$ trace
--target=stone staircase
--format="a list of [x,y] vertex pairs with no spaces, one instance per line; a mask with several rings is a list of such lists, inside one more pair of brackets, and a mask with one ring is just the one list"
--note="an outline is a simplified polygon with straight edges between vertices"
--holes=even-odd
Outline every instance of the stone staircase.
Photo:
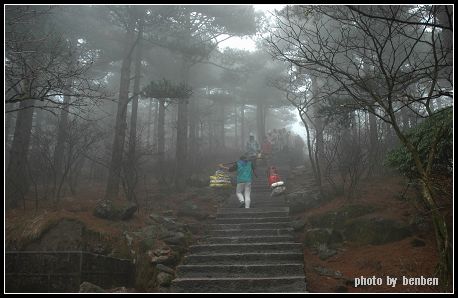
[[206,236],[199,244],[191,246],[187,256],[185,256],[183,264],[177,267],[176,278],[172,283],[171,292],[229,293],[233,292],[250,293],[283,292],[306,292],[302,244],[295,242],[288,209],[282,197],[275,197],[271,198],[264,169],[260,168],[257,172],[258,176],[252,183],[251,208],[238,208],[239,203],[234,194],[224,208],[218,209],[215,222],[209,226]]

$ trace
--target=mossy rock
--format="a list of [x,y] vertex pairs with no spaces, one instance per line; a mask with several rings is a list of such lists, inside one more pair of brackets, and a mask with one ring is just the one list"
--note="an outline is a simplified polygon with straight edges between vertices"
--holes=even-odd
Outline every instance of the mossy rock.
[[304,244],[311,248],[315,248],[320,246],[325,245],[329,247],[334,247],[343,242],[343,238],[341,234],[337,231],[333,229],[323,228],[316,228],[314,229],[310,229],[305,232],[305,237]]
[[367,244],[378,245],[398,241],[410,236],[411,236],[412,232],[409,226],[392,220],[381,218],[373,218],[371,219],[356,219],[346,223],[343,229],[343,233],[346,240],[353,241],[362,244]]
[[109,200],[103,200],[98,202],[93,212],[94,216],[104,219],[113,220],[127,220],[131,218],[136,211],[137,211],[138,207],[135,203],[131,202],[126,202],[118,205]]
[[323,228],[339,228],[349,220],[355,218],[374,212],[377,208],[371,205],[351,204],[353,205],[346,205],[336,211],[332,211],[322,215],[318,215],[308,218],[312,226]]

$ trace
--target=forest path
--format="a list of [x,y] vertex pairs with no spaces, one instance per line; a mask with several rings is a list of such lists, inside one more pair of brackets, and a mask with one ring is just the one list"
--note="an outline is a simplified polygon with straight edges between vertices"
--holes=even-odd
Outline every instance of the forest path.
[[[185,257],[183,264],[177,267],[177,277],[172,283],[172,292],[200,292],[204,293],[257,292],[306,292],[302,244],[295,242],[289,214],[289,208],[284,200],[283,196],[275,197],[270,197],[270,192],[267,182],[265,167],[259,167],[257,171],[258,177],[252,181],[251,208],[238,208],[239,203],[234,193],[224,207],[218,209],[216,219],[214,224],[209,225],[206,235],[198,245],[191,246],[188,253]],[[288,174],[280,170],[280,176]]]

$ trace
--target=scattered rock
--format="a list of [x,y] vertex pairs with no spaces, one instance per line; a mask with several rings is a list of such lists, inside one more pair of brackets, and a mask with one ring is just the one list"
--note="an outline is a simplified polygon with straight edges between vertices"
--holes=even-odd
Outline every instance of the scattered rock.
[[302,230],[304,227],[306,223],[305,220],[301,219],[299,220],[297,220],[293,221],[291,225],[294,230],[297,231]]
[[114,289],[107,290],[107,292],[114,293],[133,293],[136,291],[133,289],[129,289],[125,287],[118,287],[116,288],[112,288]]
[[98,202],[94,210],[94,215],[100,218],[114,220],[115,218],[115,214],[114,209],[113,202],[108,200],[103,200]]
[[186,246],[186,237],[184,233],[180,232],[176,232],[166,231],[166,232],[161,235],[160,234],[160,239],[164,241],[166,244],[173,245],[182,246]]
[[318,247],[321,245],[325,245],[328,247],[335,247],[344,241],[341,233],[333,229],[314,228],[316,229],[310,229],[305,232],[305,237],[304,244],[309,247],[314,248]]
[[337,251],[333,249],[328,248],[326,244],[322,245],[321,244],[318,248],[317,246],[318,254],[318,255],[321,260],[325,260],[337,254]]
[[173,275],[174,274],[175,274],[174,270],[171,268],[162,264],[157,264],[156,267],[157,270],[160,271],[168,273]]
[[313,267],[315,271],[317,271],[319,275],[326,276],[336,278],[342,278],[343,276],[341,272],[339,271],[335,271],[331,269],[324,267],[318,266],[314,266],[316,267]]
[[174,211],[172,210],[166,210],[161,213],[165,216],[172,216],[174,215]]
[[161,286],[166,287],[170,286],[171,283],[174,278],[175,277],[171,274],[164,272],[162,272],[162,271],[158,273],[156,277],[157,283]]
[[137,211],[137,206],[134,202],[129,202],[125,203],[120,206],[115,206],[113,202],[109,200],[100,200],[97,204],[93,212],[94,216],[105,219],[112,220],[126,220],[132,218],[133,214]]
[[127,220],[133,217],[134,213],[137,211],[138,207],[135,203],[131,202],[128,202],[128,203],[122,206],[118,212],[119,212],[119,216],[121,220]]
[[151,250],[147,253],[150,258],[150,262],[153,264],[161,264],[171,266],[175,266],[178,262],[178,255],[177,253],[172,251],[170,248],[166,247],[167,248],[161,248],[154,250],[156,251],[151,251]]
[[94,284],[84,281],[86,282],[81,283],[79,291],[79,293],[106,293],[106,291],[102,288]]

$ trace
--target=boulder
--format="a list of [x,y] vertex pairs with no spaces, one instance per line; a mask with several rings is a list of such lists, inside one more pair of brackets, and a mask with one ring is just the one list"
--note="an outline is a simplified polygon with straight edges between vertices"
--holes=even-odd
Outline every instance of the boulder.
[[94,216],[105,219],[114,220],[116,219],[116,214],[113,202],[109,200],[103,200],[98,202],[93,212]]
[[163,216],[153,213],[149,215],[149,217],[155,224],[160,225],[161,228],[170,231],[179,231],[184,232],[186,229],[186,225],[180,223],[176,221],[176,218]]
[[170,249],[169,247],[162,247],[164,248],[159,248],[153,251],[148,251],[148,255],[150,258],[150,262],[153,264],[161,264],[169,266],[176,266],[179,261],[178,254]]
[[341,234],[337,231],[333,229],[319,228],[310,229],[305,232],[305,237],[304,244],[311,248],[316,248],[322,245],[326,245],[326,247],[335,247],[339,245],[339,244],[343,242],[343,238]]
[[306,223],[305,220],[301,219],[297,220],[296,220],[291,223],[292,228],[296,231],[299,231],[303,229]]
[[138,207],[135,203],[131,202],[127,202],[127,203],[122,205],[118,210],[118,215],[121,220],[127,220],[133,217],[134,213],[137,211]]
[[158,284],[163,287],[167,287],[171,285],[171,283],[174,278],[175,277],[171,274],[164,272],[163,273],[162,271],[157,274],[156,279]]
[[341,228],[348,220],[368,214],[373,212],[377,209],[370,205],[351,204],[353,205],[346,205],[335,211],[331,211],[320,215],[316,215],[308,219],[311,225],[316,227],[323,228]]
[[126,202],[119,206],[115,206],[113,202],[109,200],[100,200],[97,204],[93,212],[94,216],[105,219],[112,220],[126,220],[130,219],[137,210],[137,205],[132,202]]
[[164,241],[166,244],[173,245],[182,246],[186,246],[186,237],[184,233],[180,232],[173,232],[167,231],[160,236],[160,239]]
[[398,241],[412,235],[412,232],[409,226],[399,222],[383,218],[359,218],[346,223],[343,228],[343,233],[346,240],[353,241],[363,244],[367,244],[378,245]]

